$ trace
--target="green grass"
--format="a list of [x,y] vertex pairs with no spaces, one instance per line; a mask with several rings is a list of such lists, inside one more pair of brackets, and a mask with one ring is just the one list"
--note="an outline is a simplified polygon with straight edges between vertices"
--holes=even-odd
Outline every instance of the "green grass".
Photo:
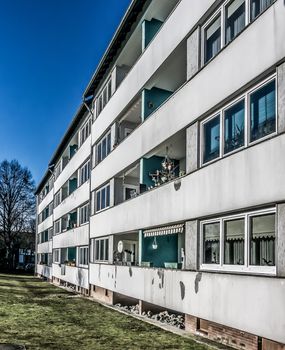
[[127,349],[184,349],[205,350],[209,349],[206,345],[197,344],[194,340],[172,334],[152,325],[143,322],[110,309],[90,300],[82,298],[52,285],[29,276],[8,275],[0,274],[0,343],[12,343],[25,345],[27,349],[56,349],[60,350],[73,349],[87,350],[98,349],[102,350]]

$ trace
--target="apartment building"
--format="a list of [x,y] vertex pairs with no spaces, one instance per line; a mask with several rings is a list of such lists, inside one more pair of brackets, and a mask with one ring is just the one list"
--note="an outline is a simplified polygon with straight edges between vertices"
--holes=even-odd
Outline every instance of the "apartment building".
[[225,1],[203,0],[133,0],[84,93],[82,102],[70,125],[47,167],[47,171],[37,189],[38,212],[36,273],[56,283],[72,286],[78,291],[106,303],[127,302],[139,303],[141,310],[156,308],[171,310],[185,315],[185,330],[240,349],[276,350],[285,348],[285,162],[284,158],[285,142],[285,0],[229,0]]

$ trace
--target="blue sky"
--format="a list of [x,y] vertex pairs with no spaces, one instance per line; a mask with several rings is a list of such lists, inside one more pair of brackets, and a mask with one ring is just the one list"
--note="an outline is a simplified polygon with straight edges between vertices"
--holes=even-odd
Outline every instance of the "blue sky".
[[81,102],[82,95],[99,61],[110,41],[121,19],[131,0],[0,0],[0,157],[0,162],[4,159],[18,159],[21,164],[28,167],[32,173],[37,184],[40,180],[55,149]]

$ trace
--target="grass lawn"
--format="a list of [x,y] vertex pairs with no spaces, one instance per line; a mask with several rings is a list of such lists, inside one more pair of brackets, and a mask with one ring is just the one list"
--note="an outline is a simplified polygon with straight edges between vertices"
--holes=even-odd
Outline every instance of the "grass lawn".
[[207,346],[195,343],[192,339],[184,338],[120,313],[107,308],[95,302],[83,298],[29,276],[9,275],[0,274],[0,343],[14,343],[24,345],[29,349],[56,349],[60,350],[71,349],[79,350],[106,349],[110,350],[117,349],[181,349],[210,350]]

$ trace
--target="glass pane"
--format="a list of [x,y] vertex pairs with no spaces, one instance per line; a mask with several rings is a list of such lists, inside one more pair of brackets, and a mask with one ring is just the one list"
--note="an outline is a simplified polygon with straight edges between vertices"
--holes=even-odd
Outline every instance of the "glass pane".
[[276,110],[275,101],[275,79],[255,92],[251,94],[250,99],[250,129],[250,140],[254,141],[259,139],[274,132],[276,127],[276,115],[275,108]]
[[104,260],[104,239],[101,239],[100,242],[100,260]]
[[104,209],[106,206],[106,190],[104,187],[101,191],[101,209]]
[[221,17],[220,15],[206,28],[205,33],[205,62],[207,62],[219,52],[221,48]]
[[244,145],[244,127],[245,105],[244,100],[239,102],[225,111],[224,134],[224,153],[230,152]]
[[108,256],[109,242],[107,238],[105,241],[105,260],[108,260]]
[[251,3],[251,20],[253,20],[254,19],[268,7],[272,4],[274,0],[252,0]]
[[96,211],[100,210],[101,208],[101,204],[100,206],[101,202],[101,194],[99,190],[97,193],[96,191]]
[[99,241],[97,241],[99,240],[95,241],[95,260],[99,260],[100,256],[99,258]]
[[107,147],[106,142],[106,138],[104,138],[102,142],[102,159],[104,159],[105,158],[107,154],[106,155]]
[[110,188],[109,184],[106,188],[106,207],[109,207],[110,205]]
[[107,136],[107,153],[108,155],[111,151],[111,136],[110,132]]
[[204,126],[204,156],[203,161],[204,163],[216,158],[219,157],[220,149],[220,116],[218,116],[205,123]]
[[210,264],[219,264],[220,260],[220,223],[219,222],[215,223],[205,224],[203,227],[203,263]]
[[101,144],[102,143],[98,144],[97,149],[97,163],[101,162],[102,161],[101,148]]
[[226,43],[228,43],[236,37],[242,30],[245,26],[245,0],[235,0],[230,3],[230,4],[226,6]]
[[251,217],[250,222],[250,264],[260,266],[271,266],[275,265],[275,214],[267,214],[267,215]]
[[245,220],[243,219],[239,219],[235,220],[225,221],[224,234],[224,263],[234,265],[244,265],[244,246],[245,234],[244,230]]

